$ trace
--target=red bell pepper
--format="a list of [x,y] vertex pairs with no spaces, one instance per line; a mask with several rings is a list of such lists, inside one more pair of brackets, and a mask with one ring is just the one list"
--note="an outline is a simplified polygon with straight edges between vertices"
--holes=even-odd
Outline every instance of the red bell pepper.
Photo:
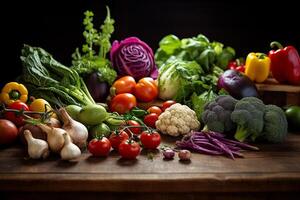
[[269,53],[269,57],[271,60],[271,66],[270,66],[272,73],[273,76],[278,82],[283,83],[287,83],[295,85],[300,85],[300,58],[298,53],[296,49],[292,46],[288,46],[284,48],[281,44],[275,41],[270,44],[271,48],[272,48],[276,47],[280,49],[275,50],[271,50]]

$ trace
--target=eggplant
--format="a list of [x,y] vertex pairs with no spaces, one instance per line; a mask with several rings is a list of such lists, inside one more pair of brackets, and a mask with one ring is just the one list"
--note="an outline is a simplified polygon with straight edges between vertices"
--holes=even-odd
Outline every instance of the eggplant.
[[237,99],[241,99],[245,97],[259,97],[258,91],[254,82],[245,75],[235,70],[227,70],[222,74],[221,74],[218,80],[217,86],[219,90],[223,88],[224,89],[233,97]]
[[89,91],[95,102],[105,102],[109,94],[109,89],[110,87],[108,83],[104,81],[100,81],[99,78],[99,73],[97,72],[93,72],[87,76],[85,82]]

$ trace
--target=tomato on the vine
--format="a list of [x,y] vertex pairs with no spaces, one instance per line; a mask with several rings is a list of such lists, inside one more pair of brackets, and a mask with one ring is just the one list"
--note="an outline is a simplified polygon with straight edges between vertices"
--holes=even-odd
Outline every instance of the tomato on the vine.
[[136,142],[132,140],[124,140],[119,146],[119,154],[120,154],[122,158],[127,159],[135,159],[140,153],[140,145]]
[[144,148],[151,149],[155,149],[159,146],[161,142],[161,138],[159,133],[155,131],[143,131],[141,134],[140,138],[141,142],[142,143]]
[[126,127],[125,131],[130,135],[131,135],[130,130],[133,134],[138,135],[141,133],[141,126],[137,121],[133,120],[128,120],[127,122],[126,120],[126,125],[128,126],[132,126],[134,127],[130,127],[127,129]]
[[116,94],[127,93],[133,93],[136,85],[136,83],[135,79],[131,76],[124,76],[118,79],[113,83],[112,87],[115,88],[115,92]]
[[[12,112],[6,112],[5,114],[5,118],[11,121],[17,126],[21,126],[25,124],[24,120],[24,116],[21,116],[20,113]],[[29,107],[24,103],[20,101],[15,101],[17,102],[14,102],[8,106],[8,109],[13,109],[21,111],[29,111]]]
[[113,131],[110,136],[109,139],[109,140],[111,144],[112,148],[118,150],[119,148],[120,143],[125,140],[129,139],[129,138],[128,134],[124,131],[116,132],[118,131]]
[[110,110],[113,112],[118,112],[119,114],[123,114],[129,111],[134,107],[137,105],[136,98],[135,96],[129,93],[123,93],[115,96],[110,103]]
[[94,156],[108,156],[109,153],[111,149],[111,144],[109,140],[105,137],[103,137],[100,139],[95,138],[90,141],[88,145],[88,149],[90,153]]
[[155,123],[158,119],[158,115],[155,113],[151,113],[147,115],[144,117],[144,123],[148,126],[154,128],[156,128]]
[[162,110],[157,106],[152,106],[150,107],[146,110],[150,113],[155,113],[159,116],[162,112]]
[[144,102],[148,102],[152,101],[157,98],[158,94],[158,88],[153,79],[149,77],[146,77],[139,80],[135,87],[135,95],[138,100]]
[[176,103],[174,100],[168,100],[164,102],[163,101],[162,110],[163,111],[164,111],[172,105]]

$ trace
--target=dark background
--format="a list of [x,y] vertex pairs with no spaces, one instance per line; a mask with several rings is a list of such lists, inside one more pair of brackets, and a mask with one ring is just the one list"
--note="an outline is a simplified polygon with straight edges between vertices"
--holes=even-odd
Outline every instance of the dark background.
[[0,55],[1,67],[0,86],[21,74],[21,64],[19,58],[22,45],[26,43],[34,46],[40,46],[49,52],[59,61],[66,65],[71,65],[71,55],[76,47],[82,46],[83,41],[82,30],[83,11],[92,10],[95,14],[94,26],[99,27],[106,16],[105,5],[110,5],[112,16],[116,21],[113,39],[121,40],[129,36],[136,36],[148,43],[155,51],[161,38],[168,34],[174,34],[181,38],[195,36],[200,33],[204,34],[211,40],[219,41],[236,49],[237,55],[245,57],[251,51],[267,52],[271,41],[276,40],[280,41],[285,45],[291,44],[300,49],[299,37],[300,33],[299,8],[294,1],[252,1],[181,0],[76,0],[15,1],[11,0],[1,5],[1,38],[2,50]]

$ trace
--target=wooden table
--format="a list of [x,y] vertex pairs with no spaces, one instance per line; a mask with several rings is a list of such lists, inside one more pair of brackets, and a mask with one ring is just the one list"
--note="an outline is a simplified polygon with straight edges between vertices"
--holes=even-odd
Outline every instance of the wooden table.
[[[41,199],[51,199],[55,198],[72,199],[74,195],[79,199],[128,199],[177,199],[221,199],[275,199],[298,199],[300,192],[300,134],[290,134],[286,142],[282,144],[270,144],[256,145],[262,149],[258,152],[244,152],[245,158],[233,160],[220,156],[212,156],[197,154],[193,154],[190,162],[180,162],[177,157],[169,162],[164,160],[158,151],[152,159],[148,159],[144,150],[137,160],[129,161],[123,160],[114,152],[107,158],[92,158],[89,153],[85,152],[78,162],[69,162],[61,161],[58,156],[52,156],[44,161],[26,159],[26,154],[20,146],[9,148],[0,151],[0,183],[1,199]],[[164,143],[169,144],[175,140],[165,136]]]

